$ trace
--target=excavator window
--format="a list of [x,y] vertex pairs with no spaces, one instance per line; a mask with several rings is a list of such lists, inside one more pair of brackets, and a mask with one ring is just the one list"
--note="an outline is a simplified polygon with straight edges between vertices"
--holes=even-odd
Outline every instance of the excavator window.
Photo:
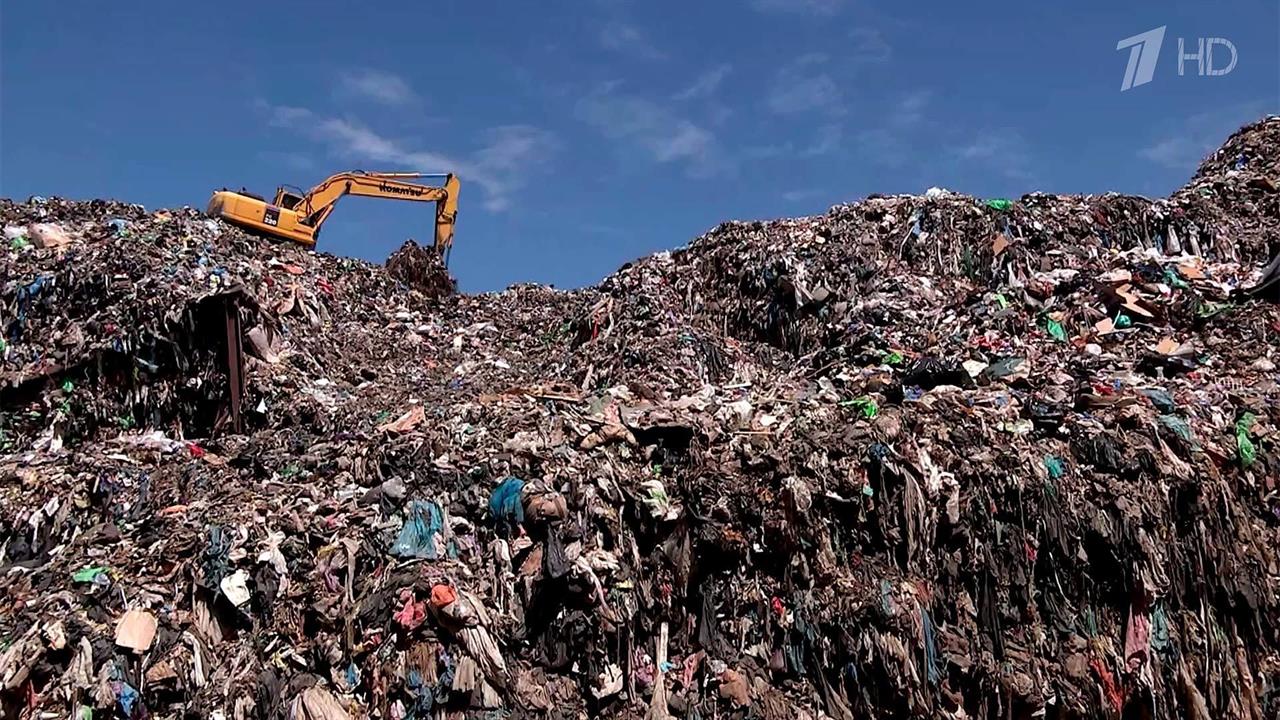
[[283,192],[281,195],[281,206],[285,209],[294,210],[303,199],[301,195],[288,192]]

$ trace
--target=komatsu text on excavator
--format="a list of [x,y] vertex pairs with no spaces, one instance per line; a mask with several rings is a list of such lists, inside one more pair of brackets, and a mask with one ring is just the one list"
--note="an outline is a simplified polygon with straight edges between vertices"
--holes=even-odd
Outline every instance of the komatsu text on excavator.
[[[459,186],[458,180],[454,174],[436,174],[350,171],[334,174],[306,193],[286,186],[278,187],[273,203],[269,203],[263,198],[244,191],[237,192],[224,189],[214,193],[208,208],[208,214],[249,229],[280,238],[292,240],[309,247],[314,245],[322,225],[343,195],[351,195],[436,203],[435,249],[446,257],[453,241]],[[444,181],[438,186],[413,183],[408,180],[438,177]]]

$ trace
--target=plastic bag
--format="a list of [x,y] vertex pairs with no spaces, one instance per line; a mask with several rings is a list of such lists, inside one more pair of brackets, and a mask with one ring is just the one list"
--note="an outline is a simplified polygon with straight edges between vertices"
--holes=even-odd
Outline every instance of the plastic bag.
[[1257,449],[1250,436],[1250,429],[1256,420],[1256,416],[1252,413],[1245,413],[1237,422],[1235,427],[1239,459],[1243,468],[1247,468],[1256,462]]
[[396,556],[432,559],[438,559],[439,551],[436,546],[436,536],[443,530],[443,515],[439,507],[434,502],[414,501],[410,504],[409,512],[392,551]]
[[522,501],[522,493],[525,481],[515,477],[508,477],[494,490],[489,499],[489,511],[496,526],[497,534],[501,537],[509,537],[517,532],[519,527],[524,521],[524,511]]

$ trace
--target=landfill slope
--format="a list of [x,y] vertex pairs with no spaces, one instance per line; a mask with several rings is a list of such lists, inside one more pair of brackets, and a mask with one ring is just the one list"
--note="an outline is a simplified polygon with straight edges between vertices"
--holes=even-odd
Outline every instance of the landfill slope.
[[870,197],[809,218],[724,223],[680,249],[636,260],[593,287],[567,292],[524,284],[495,294],[461,295],[431,253],[409,242],[381,266],[257,239],[190,209],[153,211],[112,201],[0,200],[5,256],[0,298],[0,717],[443,718],[1174,718],[1280,718],[1280,389],[1276,367],[1280,350],[1280,117],[1242,127],[1170,197],[1028,195],[1015,200],[979,199],[935,189],[923,196]]

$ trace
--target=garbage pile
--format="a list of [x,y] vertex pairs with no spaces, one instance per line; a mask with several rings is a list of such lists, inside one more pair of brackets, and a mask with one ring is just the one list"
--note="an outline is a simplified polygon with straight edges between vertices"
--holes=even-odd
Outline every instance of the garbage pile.
[[430,298],[438,299],[456,293],[456,281],[448,272],[441,254],[431,249],[424,248],[412,240],[409,240],[386,260],[387,273],[394,278],[419,291]]
[[1262,291],[1280,234],[1280,117],[1242,128],[1183,189],[1163,200],[1114,195],[978,199],[934,188],[923,196],[872,197],[810,218],[721,225],[684,248],[632,262],[593,288],[564,292],[530,285],[478,296],[454,295],[412,245],[381,267],[253,238],[196,212],[43,198],[0,204],[8,247],[0,292],[4,340],[0,413],[0,714],[6,717],[433,718],[1248,718],[1280,716],[1280,384],[1280,307]]

